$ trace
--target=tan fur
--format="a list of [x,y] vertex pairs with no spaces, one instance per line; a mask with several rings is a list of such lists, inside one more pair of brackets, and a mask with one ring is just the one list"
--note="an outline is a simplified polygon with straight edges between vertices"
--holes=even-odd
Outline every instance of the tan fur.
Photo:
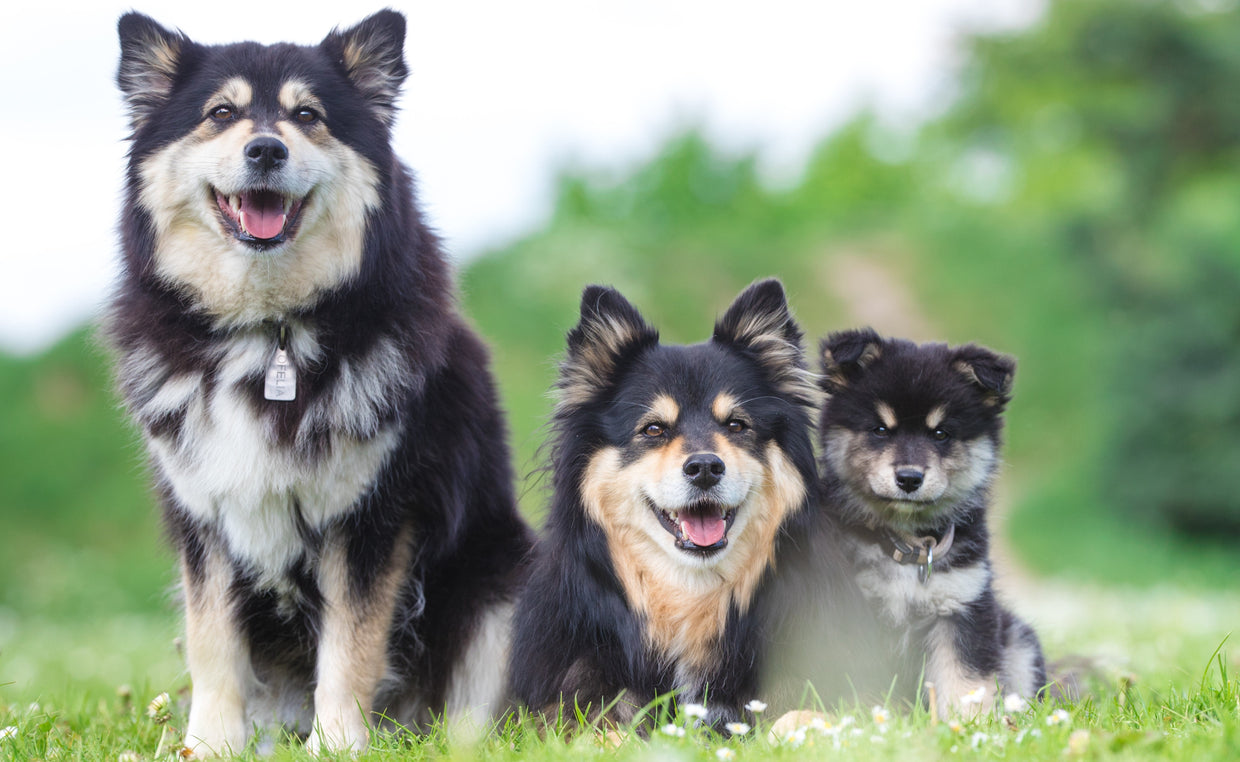
[[572,352],[562,365],[557,408],[561,411],[587,404],[596,392],[607,385],[612,377],[617,357],[627,345],[637,340],[642,334],[643,326],[617,320],[610,316],[598,318],[599,322],[583,322],[582,328],[585,333],[578,350]]
[[[942,717],[954,715],[969,718],[991,711],[995,703],[996,693],[996,675],[980,676],[975,674],[959,660],[955,650],[955,625],[949,620],[944,619],[935,622],[928,635],[925,670],[925,680],[934,684],[936,690],[937,710]],[[981,702],[965,703],[965,697],[975,692],[982,692]]]
[[643,418],[642,428],[652,423],[658,423],[668,425],[673,425],[678,421],[680,413],[680,407],[672,397],[665,395],[660,395],[650,404],[650,419]]
[[699,670],[709,665],[731,606],[745,613],[764,571],[772,564],[775,536],[786,517],[801,505],[805,489],[795,468],[773,442],[767,448],[765,465],[717,436],[716,451],[729,470],[750,473],[754,478],[750,494],[738,508],[727,547],[714,562],[703,563],[674,548],[672,538],[658,523],[643,495],[643,485],[658,480],[671,468],[679,474],[686,452],[678,441],[622,468],[618,449],[608,448],[596,453],[584,473],[582,491],[587,514],[604,530],[614,567],[630,606],[645,618],[649,643],[671,660],[682,660]]
[[[220,106],[227,105],[243,108],[248,107],[252,101],[253,91],[251,84],[243,78],[235,77],[228,80],[209,98],[204,103],[203,114],[204,118],[214,109]],[[200,132],[211,129],[205,125],[198,128]]]
[[247,647],[229,594],[233,578],[230,562],[218,551],[208,551],[203,563],[202,578],[195,584],[186,566],[182,563],[182,576],[185,595],[186,632],[185,647],[188,668],[195,679],[185,741],[186,746],[199,757],[241,752],[246,746],[249,730],[246,718],[246,693],[248,685],[254,680]]
[[324,599],[316,668],[315,709],[314,729],[307,743],[312,752],[324,749],[361,751],[369,745],[368,724],[379,684],[387,670],[387,645],[397,598],[409,560],[410,538],[403,536],[397,539],[386,568],[362,600],[350,587],[345,544],[337,538],[329,538],[323,550],[318,571],[318,583]]
[[734,396],[724,391],[717,396],[712,404],[712,413],[716,421],[721,423],[725,423],[735,416],[736,412],[739,408],[739,404]]
[[931,430],[937,429],[947,416],[947,407],[944,405],[938,405],[927,415],[926,422],[926,427]]
[[898,424],[898,419],[892,407],[886,403],[881,401],[876,404],[876,411],[883,425],[890,429],[895,429]]
[[[369,45],[375,41],[365,36],[351,36],[345,40],[343,48],[343,61],[353,83],[361,92],[372,95],[383,93],[389,93],[393,99],[402,84],[401,79],[392,77],[389,73],[400,68],[391,64],[397,63],[382,56],[391,55],[400,56],[400,50],[388,51],[381,45],[377,49]],[[372,105],[376,112],[389,124],[394,120],[394,109],[387,105],[388,98],[384,98]]]
[[327,116],[326,112],[322,103],[314,94],[309,85],[298,80],[292,80],[283,84],[279,92],[278,98],[279,102],[286,112],[291,113],[300,108],[312,108],[322,116]]
[[[139,66],[122,66],[120,75],[123,79],[121,89],[128,93],[140,93],[159,98],[167,96],[171,91],[181,55],[180,39],[158,36],[145,40],[143,45],[134,48],[141,55],[142,61]],[[130,101],[130,113],[131,125],[135,131],[147,121],[147,109],[136,106]]]
[[[292,240],[272,252],[254,252],[223,230],[211,186],[226,194],[242,189],[246,171],[243,150],[248,142],[260,134],[251,120],[241,118],[221,132],[206,122],[191,135],[157,151],[142,162],[143,188],[139,203],[150,213],[157,237],[155,271],[167,284],[187,290],[199,307],[227,326],[245,325],[282,317],[311,304],[324,292],[345,283],[360,270],[366,217],[379,206],[377,173],[367,160],[334,138],[322,123],[307,131],[283,120],[276,124],[276,132],[289,148],[289,165],[285,172],[289,195],[306,197],[297,233]],[[248,83],[234,78],[220,92],[239,99],[233,105],[247,103]],[[286,94],[306,95],[300,82],[286,83]],[[204,102],[204,109],[220,104],[218,100]]]

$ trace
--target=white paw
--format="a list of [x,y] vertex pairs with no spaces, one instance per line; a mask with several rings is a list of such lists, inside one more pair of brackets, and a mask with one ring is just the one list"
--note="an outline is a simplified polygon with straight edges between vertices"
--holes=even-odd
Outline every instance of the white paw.
[[369,747],[370,738],[369,729],[359,716],[356,720],[349,721],[341,720],[325,722],[316,718],[313,731],[305,742],[305,748],[311,753],[317,755],[326,752],[337,752],[360,753]]

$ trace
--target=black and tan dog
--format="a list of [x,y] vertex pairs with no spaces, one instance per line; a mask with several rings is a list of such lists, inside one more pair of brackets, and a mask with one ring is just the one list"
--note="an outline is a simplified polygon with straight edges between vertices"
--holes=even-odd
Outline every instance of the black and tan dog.
[[132,132],[122,230],[123,270],[108,325],[126,404],[144,431],[168,531],[179,555],[186,613],[186,652],[194,687],[185,741],[198,754],[239,752],[250,743],[253,724],[281,723],[308,735],[311,748],[363,749],[376,712],[415,728],[440,713],[484,719],[502,702],[512,597],[531,536],[515,509],[506,437],[483,345],[455,311],[450,276],[436,240],[415,205],[411,176],[393,154],[388,140],[404,76],[404,17],[386,10],[313,46],[238,44],[206,47],[135,12],[121,17],[119,83],[131,112]]
[[554,495],[543,541],[517,614],[511,673],[515,695],[530,708],[554,713],[561,701],[597,710],[615,705],[608,718],[623,723],[654,698],[675,692],[678,701],[704,703],[716,728],[742,716],[744,703],[758,696],[758,673],[765,644],[755,603],[771,569],[780,531],[804,515],[815,477],[808,419],[818,393],[804,365],[800,332],[788,312],[782,286],[771,280],[756,283],[739,296],[716,325],[711,341],[691,346],[661,345],[656,332],[616,290],[590,286],[582,296],[580,323],[568,334],[568,354],[561,367],[552,448]]
[[1014,360],[973,345],[955,347],[881,338],[870,329],[834,333],[823,342],[823,387],[828,396],[820,418],[824,502],[840,523],[859,587],[893,637],[892,670],[910,690],[919,674],[934,686],[938,711],[968,711],[993,704],[997,691],[1031,699],[1047,684],[1043,656],[1035,631],[999,603],[993,590],[987,524],[990,485],[998,466],[1002,418],[1015,368]]

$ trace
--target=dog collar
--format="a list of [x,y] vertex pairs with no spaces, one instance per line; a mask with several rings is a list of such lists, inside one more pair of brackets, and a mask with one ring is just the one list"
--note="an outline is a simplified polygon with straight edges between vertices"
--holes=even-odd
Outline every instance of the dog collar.
[[949,526],[940,539],[930,535],[918,537],[884,528],[880,530],[869,526],[864,527],[865,533],[870,535],[870,539],[877,542],[891,559],[902,565],[918,565],[918,580],[923,584],[927,583],[933,571],[934,561],[945,559],[954,542],[955,524]]

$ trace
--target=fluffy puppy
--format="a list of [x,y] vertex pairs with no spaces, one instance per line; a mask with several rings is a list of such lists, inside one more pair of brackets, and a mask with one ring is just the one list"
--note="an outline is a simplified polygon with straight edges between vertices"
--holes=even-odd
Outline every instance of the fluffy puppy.
[[973,345],[954,347],[881,338],[870,329],[832,333],[822,344],[823,389],[828,395],[820,419],[823,500],[841,524],[858,585],[894,638],[893,670],[906,681],[924,672],[924,680],[933,685],[939,712],[989,706],[998,692],[1029,698],[1037,696],[1047,682],[1043,654],[1033,629],[995,600],[986,523],[990,487],[998,467],[1002,418],[1015,369],[1014,360]]
[[582,294],[580,322],[568,335],[568,351],[560,372],[552,442],[553,497],[543,539],[516,616],[511,674],[514,694],[529,707],[555,715],[562,700],[623,723],[633,720],[640,708],[663,694],[708,706],[707,721],[719,728],[743,715],[745,703],[756,696],[765,640],[755,606],[775,559],[779,532],[805,514],[816,476],[807,425],[818,393],[804,365],[800,332],[789,313],[781,284],[767,279],[744,290],[717,323],[711,341],[689,346],[660,344],[657,331],[614,289],[591,286]]

